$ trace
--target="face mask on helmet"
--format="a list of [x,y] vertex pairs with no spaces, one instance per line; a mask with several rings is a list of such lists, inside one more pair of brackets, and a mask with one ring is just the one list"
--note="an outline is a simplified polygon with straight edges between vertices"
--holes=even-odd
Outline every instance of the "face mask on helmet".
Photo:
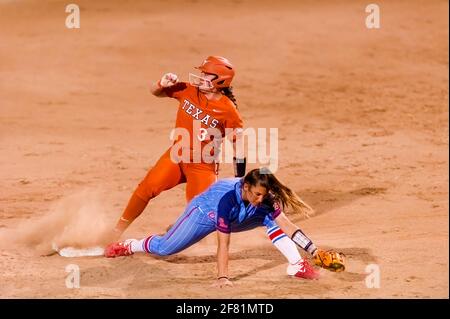
[[197,87],[204,90],[212,90],[214,87],[211,81],[205,77],[200,76],[190,73],[189,74],[189,83],[193,86]]

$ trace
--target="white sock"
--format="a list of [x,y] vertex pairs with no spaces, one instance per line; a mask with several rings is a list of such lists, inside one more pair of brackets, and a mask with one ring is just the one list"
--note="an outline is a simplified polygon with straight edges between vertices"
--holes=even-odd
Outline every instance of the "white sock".
[[274,227],[267,231],[268,235],[272,242],[279,251],[285,256],[289,263],[293,265],[298,263],[298,262],[303,260],[299,252],[295,243],[284,233],[283,233],[279,227]]
[[290,239],[287,236],[280,239],[274,243],[274,244],[279,251],[284,255],[290,264],[295,264],[302,260],[302,258],[299,252],[295,243]]
[[145,238],[141,240],[131,239],[128,241],[131,242],[130,248],[133,253],[141,252],[145,252],[144,247],[143,249],[143,244],[146,239],[147,238]]

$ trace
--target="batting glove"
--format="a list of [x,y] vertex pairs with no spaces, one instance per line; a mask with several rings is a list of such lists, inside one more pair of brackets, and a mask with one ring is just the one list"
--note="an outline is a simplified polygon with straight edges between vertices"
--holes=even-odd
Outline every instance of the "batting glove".
[[171,73],[167,73],[163,75],[158,84],[159,84],[160,87],[165,88],[169,87],[177,83],[178,82],[178,78],[176,74]]

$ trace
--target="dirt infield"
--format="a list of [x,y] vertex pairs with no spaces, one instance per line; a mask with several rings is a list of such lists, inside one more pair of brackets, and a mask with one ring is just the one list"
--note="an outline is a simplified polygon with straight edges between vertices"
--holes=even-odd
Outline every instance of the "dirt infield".
[[[449,216],[448,193],[449,171],[448,80],[448,1],[376,1],[381,10],[381,29],[367,29],[365,23],[367,1],[276,1],[256,1],[234,0],[219,6],[217,1],[76,1],[81,11],[81,29],[66,29],[65,1],[0,1],[0,180],[0,297],[97,298],[119,297],[160,298],[449,298]],[[318,246],[338,249],[348,256],[347,272],[335,274],[321,269],[322,279],[312,282],[286,277],[286,262],[267,239],[263,228],[232,236],[230,270],[236,287],[219,291],[209,287],[215,277],[215,235],[177,255],[163,259],[140,255],[112,260],[95,257],[68,259],[55,255],[43,257],[52,240],[94,240],[98,230],[106,229],[119,216],[135,186],[170,144],[169,133],[174,124],[177,101],[153,97],[147,86],[167,71],[178,73],[183,80],[208,54],[227,56],[236,65],[235,92],[246,127],[279,127],[279,169],[277,175],[318,211],[314,217],[303,221],[294,219]],[[124,236],[138,238],[163,231],[182,212],[184,205],[184,185],[159,195]],[[76,263],[81,271],[80,289],[66,288],[66,266]],[[378,265],[381,277],[379,289],[366,287],[367,265]],[[232,165],[223,165],[220,177],[232,176]]]

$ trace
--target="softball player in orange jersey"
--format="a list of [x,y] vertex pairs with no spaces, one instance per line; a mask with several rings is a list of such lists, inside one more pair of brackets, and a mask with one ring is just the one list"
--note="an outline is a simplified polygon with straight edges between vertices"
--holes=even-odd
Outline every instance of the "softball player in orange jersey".
[[[201,142],[202,148],[211,141],[205,134],[208,128],[216,128],[225,136],[225,129],[242,129],[243,123],[235,105],[236,101],[233,95],[230,85],[235,73],[232,64],[224,57],[209,56],[198,69],[202,72],[202,76],[194,79],[195,84],[180,82],[175,74],[167,73],[157,83],[152,86],[151,91],[155,96],[176,98],[179,102],[175,128],[184,128],[189,132],[191,160],[195,157],[192,140],[198,138]],[[200,162],[174,162],[171,157],[172,145],[161,157],[137,187],[130,199],[128,205],[122,215],[115,228],[116,232],[120,234],[141,214],[150,200],[164,191],[172,188],[181,183],[186,183],[186,198],[187,202],[200,193],[217,180],[217,163],[206,163],[202,157]],[[245,159],[236,159],[235,176],[243,176],[245,172]],[[193,131],[195,121],[202,126],[198,132]]]
[[[174,161],[171,152],[179,140],[175,140],[174,144],[167,150],[150,170],[135,190],[128,203],[114,230],[115,237],[119,237],[125,230],[143,211],[151,199],[181,183],[186,183],[186,199],[189,203],[192,198],[204,191],[217,180],[218,165],[205,160],[195,152],[200,152],[212,140],[208,133],[208,129],[219,130],[221,134],[220,138],[224,138],[226,129],[233,129],[235,135],[243,128],[242,120],[237,110],[236,100],[232,92],[231,83],[235,73],[233,65],[225,58],[218,56],[210,56],[197,69],[201,71],[201,76],[190,75],[190,83],[180,82],[175,74],[167,73],[156,83],[152,85],[151,91],[153,95],[160,97],[169,97],[177,99],[179,103],[175,128],[188,130],[189,134],[188,152],[190,161]],[[287,273],[293,275],[302,270],[301,257],[295,245],[275,223],[267,225],[267,234],[274,245],[289,261]],[[246,158],[242,156],[234,159],[235,177],[243,177],[245,173]],[[201,149],[197,150],[193,147],[196,138],[201,142]],[[198,162],[191,160],[194,158],[201,158]]]

